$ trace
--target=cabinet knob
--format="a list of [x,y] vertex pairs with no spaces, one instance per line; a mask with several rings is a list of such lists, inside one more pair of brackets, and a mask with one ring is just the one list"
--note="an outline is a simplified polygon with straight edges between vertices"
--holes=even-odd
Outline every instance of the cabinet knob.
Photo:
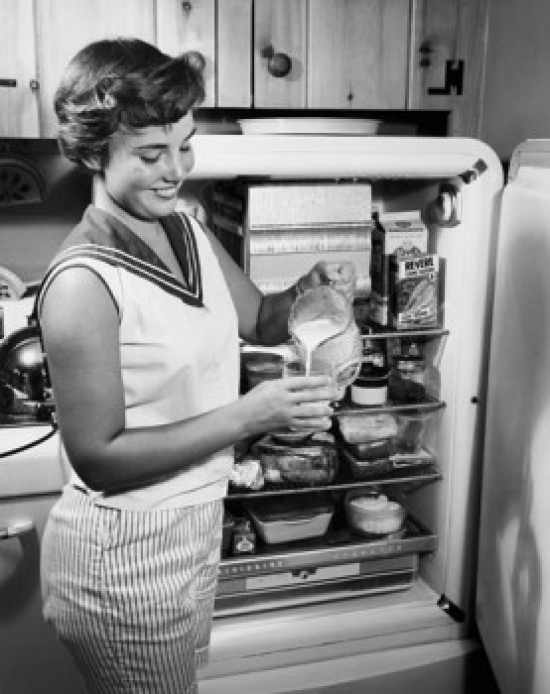
[[192,10],[193,8],[192,3],[187,0],[182,0],[181,5],[182,10],[185,14],[189,14]]
[[262,50],[262,57],[267,58],[267,68],[269,73],[273,76],[278,78],[281,77],[285,77],[292,71],[292,60],[286,53],[277,53],[272,46],[268,46]]
[[424,68],[430,67],[431,63],[430,56],[434,51],[432,46],[427,42],[423,42],[419,49],[419,51],[422,57],[420,62],[420,66]]

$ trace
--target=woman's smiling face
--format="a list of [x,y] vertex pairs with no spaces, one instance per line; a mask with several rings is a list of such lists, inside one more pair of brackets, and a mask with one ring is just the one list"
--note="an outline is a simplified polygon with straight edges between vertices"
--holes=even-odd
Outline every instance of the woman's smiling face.
[[108,162],[102,171],[102,175],[106,192],[126,213],[143,220],[152,221],[172,213],[176,206],[178,190],[194,166],[194,155],[190,139],[196,130],[192,115],[189,111],[179,122],[165,126],[151,126],[131,132],[119,131],[110,141]]

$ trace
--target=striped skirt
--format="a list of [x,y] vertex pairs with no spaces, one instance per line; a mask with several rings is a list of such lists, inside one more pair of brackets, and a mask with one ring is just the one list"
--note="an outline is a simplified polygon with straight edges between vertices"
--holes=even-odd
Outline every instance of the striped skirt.
[[41,568],[44,618],[54,626],[62,642],[68,647],[91,692],[97,694],[196,694],[196,670],[207,658],[221,541],[223,506],[221,500],[194,507],[146,512],[128,512],[96,505],[88,495],[68,486],[50,515],[43,539]]

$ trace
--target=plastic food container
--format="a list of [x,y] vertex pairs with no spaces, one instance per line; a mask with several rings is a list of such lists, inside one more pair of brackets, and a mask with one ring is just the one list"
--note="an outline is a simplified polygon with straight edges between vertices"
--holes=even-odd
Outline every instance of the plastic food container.
[[390,457],[394,451],[394,446],[393,439],[382,439],[372,441],[367,443],[353,444],[342,444],[342,454],[343,460],[347,465],[353,477],[357,479],[371,479],[390,472],[394,469],[393,462]]
[[416,411],[404,411],[396,414],[398,430],[395,443],[395,448],[396,452],[407,455],[408,454],[414,455],[422,452],[426,431],[427,425],[433,413],[420,412]]
[[425,381],[426,377],[426,368],[424,359],[419,355],[413,354],[411,355],[397,357],[389,378],[389,395],[391,400],[397,403],[410,403],[421,402],[425,399],[426,395]]
[[278,488],[307,487],[313,487],[332,483],[338,471],[338,454],[333,435],[324,432],[316,432],[304,441],[296,444],[284,444],[268,435],[255,444],[254,451],[259,457],[266,485]]
[[265,543],[272,544],[295,541],[324,536],[327,531],[334,512],[334,508],[331,502],[324,497],[308,500],[304,498],[286,497],[280,498],[265,498],[261,503],[247,505],[246,510],[252,519],[258,535]]
[[352,444],[363,443],[383,439],[390,439],[396,436],[398,429],[396,420],[392,413],[384,412],[361,412],[357,413],[338,416],[338,424],[341,435],[345,442]]
[[383,459],[388,459],[394,451],[394,442],[393,438],[385,438],[383,439],[378,439],[363,443],[351,444],[345,444],[345,449],[349,451],[352,455],[360,461],[374,462]]
[[362,460],[344,450],[344,458],[353,477],[358,480],[369,480],[377,478],[393,471],[394,467],[393,461],[388,457],[381,457],[375,460]]
[[385,535],[397,532],[402,528],[407,513],[404,507],[382,494],[361,490],[354,490],[346,495],[344,506],[348,524],[355,531],[363,534],[374,535]]

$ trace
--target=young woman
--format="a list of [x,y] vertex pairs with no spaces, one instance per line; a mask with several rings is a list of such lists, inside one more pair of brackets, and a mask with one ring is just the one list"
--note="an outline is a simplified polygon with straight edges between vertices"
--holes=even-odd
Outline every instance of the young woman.
[[45,276],[37,302],[62,439],[61,453],[72,474],[50,517],[44,538],[42,564],[44,613],[70,650],[92,692],[187,694],[196,691],[196,666],[204,660],[208,645],[220,547],[223,503],[235,443],[281,428],[328,429],[335,389],[325,376],[265,382],[239,398],[239,335],[250,343],[277,344],[286,340],[289,309],[299,290],[330,281],[348,294],[354,287],[352,267],[319,263],[290,290],[264,297],[227,255],[216,239],[193,218],[177,211],[180,188],[193,167],[193,107],[203,99],[202,62],[195,53],[171,59],[143,41],[122,39],[99,41],[81,50],[69,64],[54,100],[63,155],[93,174],[94,200],[63,245]]

